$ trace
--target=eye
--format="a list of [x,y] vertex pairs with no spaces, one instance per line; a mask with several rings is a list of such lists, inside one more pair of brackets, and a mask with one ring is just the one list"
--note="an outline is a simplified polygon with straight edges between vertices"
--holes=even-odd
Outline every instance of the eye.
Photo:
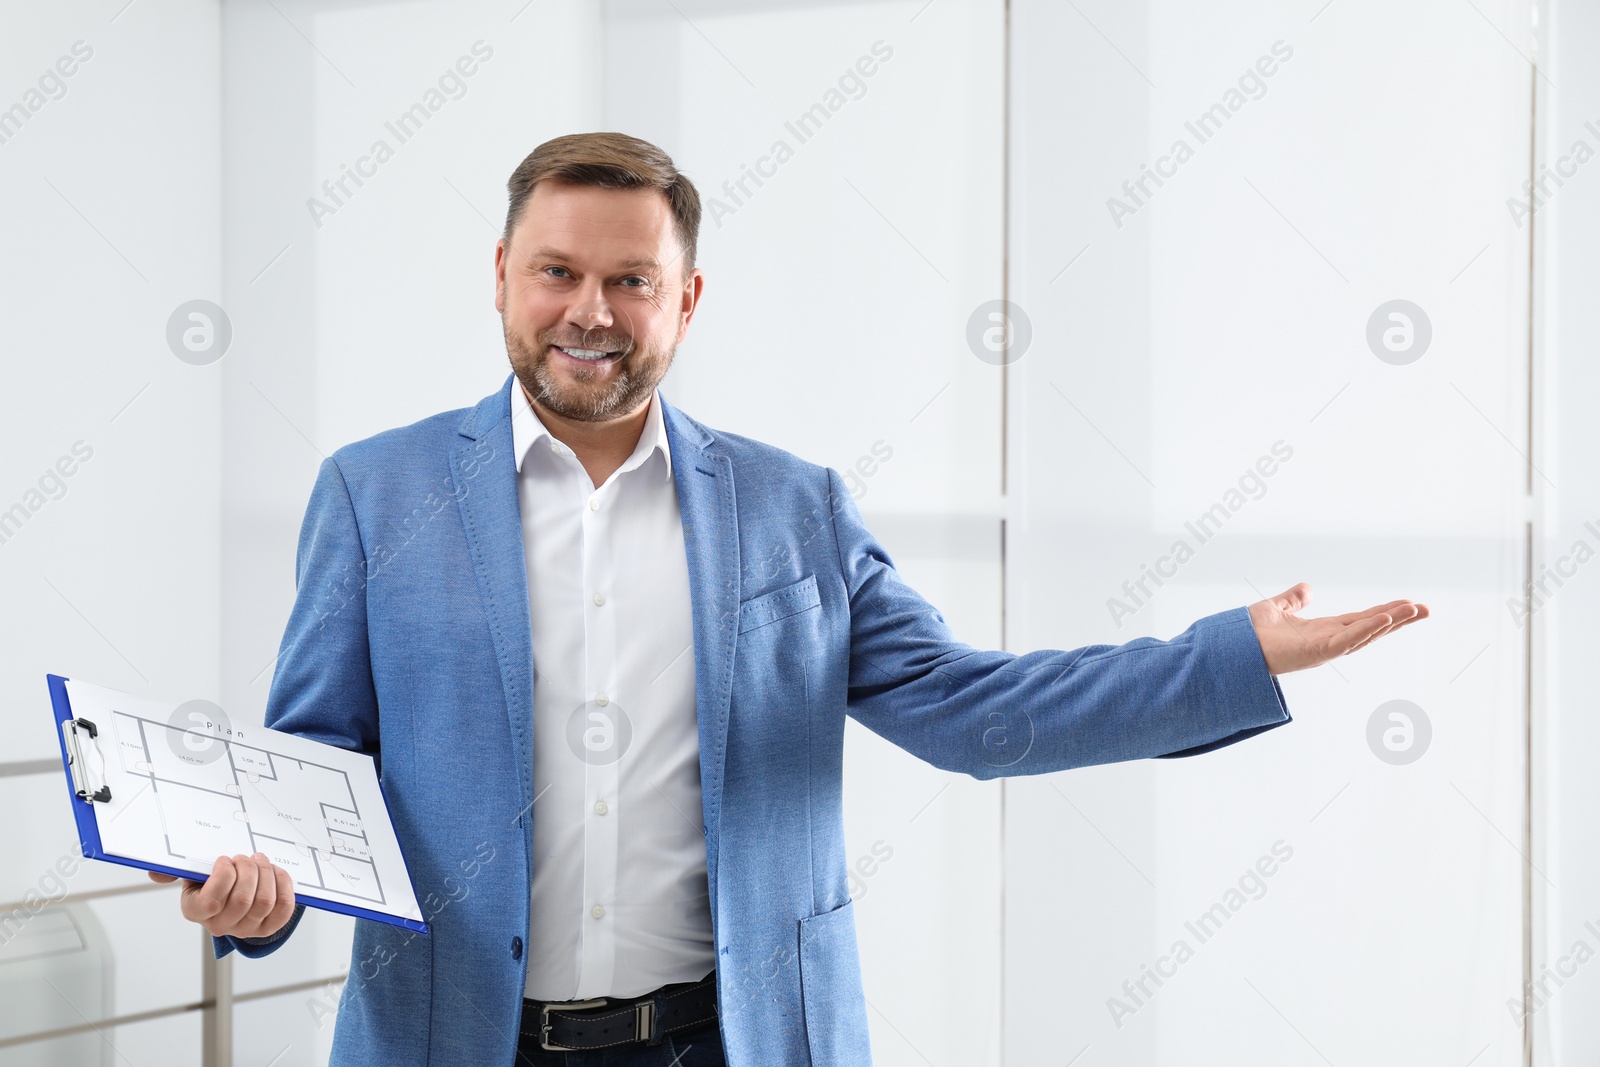
[[563,277],[568,276],[564,267],[557,266],[546,267],[546,272],[560,272],[557,276]]
[[[641,276],[630,276],[622,280],[624,285],[630,287],[640,287],[649,285],[649,280]],[[639,283],[636,285],[629,285],[629,283]]]

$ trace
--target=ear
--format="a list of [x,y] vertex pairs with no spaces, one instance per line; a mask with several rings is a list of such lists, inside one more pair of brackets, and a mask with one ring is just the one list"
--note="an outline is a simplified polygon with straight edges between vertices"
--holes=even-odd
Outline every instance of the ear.
[[505,307],[505,281],[507,246],[506,240],[502,237],[497,239],[495,251],[495,282],[496,286],[495,305],[497,311],[504,315]]
[[680,319],[677,341],[681,343],[684,338],[697,307],[704,288],[704,273],[696,267],[685,281],[682,291],[679,311]]

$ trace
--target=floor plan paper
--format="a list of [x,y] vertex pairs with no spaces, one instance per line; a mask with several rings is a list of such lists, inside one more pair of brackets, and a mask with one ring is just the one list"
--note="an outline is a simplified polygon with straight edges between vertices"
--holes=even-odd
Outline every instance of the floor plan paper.
[[110,800],[95,805],[102,850],[111,855],[183,870],[204,878],[219,855],[263,853],[292,876],[296,893],[308,903],[329,902],[420,922],[422,918],[370,756],[262,727],[236,728],[189,706],[168,704],[70,679],[65,683],[74,716],[94,722]]

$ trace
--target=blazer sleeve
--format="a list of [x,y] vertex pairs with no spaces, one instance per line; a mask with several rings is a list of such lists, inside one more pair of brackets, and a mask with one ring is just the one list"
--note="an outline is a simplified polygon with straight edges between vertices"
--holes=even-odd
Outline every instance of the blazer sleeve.
[[[270,728],[379,757],[378,704],[371,672],[366,611],[366,558],[355,512],[341,469],[333,457],[323,460],[300,530],[296,566],[296,596],[280,648],[263,723]],[[252,959],[276,950],[300,922],[305,906],[297,903],[292,919],[281,931],[267,938],[212,938],[218,959],[232,950]]]
[[980,650],[955,640],[942,616],[903,581],[885,550],[867,530],[854,501],[835,470],[828,471],[836,546],[848,597],[850,620],[848,713],[870,729],[933,765],[983,778],[1040,773],[1152,757],[1189,756],[1217,749],[1291,721],[1280,686],[1268,670],[1246,607],[1238,607],[1201,618],[1170,641],[1144,637],[1119,645],[1091,645],[1073,650],[1044,650],[1021,654]]

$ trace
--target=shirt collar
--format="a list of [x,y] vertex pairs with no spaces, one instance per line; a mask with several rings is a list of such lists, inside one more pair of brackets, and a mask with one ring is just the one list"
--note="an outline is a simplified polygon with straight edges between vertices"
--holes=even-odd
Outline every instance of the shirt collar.
[[[511,412],[514,455],[518,472],[522,471],[524,458],[535,445],[549,449],[558,443],[531,406],[519,381],[514,381],[511,390]],[[626,472],[642,465],[658,447],[664,458],[665,478],[672,478],[671,453],[661,408],[660,392],[656,389],[652,394],[643,428],[633,451],[620,467],[618,472]]]

